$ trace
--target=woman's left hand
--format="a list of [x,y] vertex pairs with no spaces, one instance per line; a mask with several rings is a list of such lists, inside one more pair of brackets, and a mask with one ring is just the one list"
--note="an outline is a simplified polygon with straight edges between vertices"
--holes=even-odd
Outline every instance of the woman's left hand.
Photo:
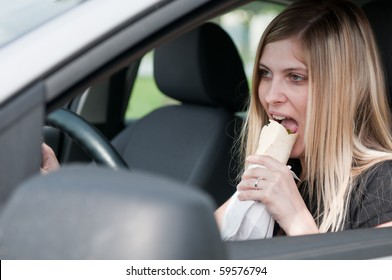
[[[242,177],[242,181],[238,184],[237,189],[241,193],[237,196],[241,200],[253,200],[262,202],[266,207],[269,212],[287,235],[296,235],[314,233],[319,231],[299,192],[290,170],[287,166],[268,156],[260,156],[257,155],[246,158],[250,164],[256,164],[262,166],[246,169]],[[255,185],[257,181],[257,188]]]
[[47,144],[43,143],[41,148],[42,152],[42,162],[40,170],[41,170],[41,174],[46,174],[50,172],[54,171],[60,168],[60,165],[54,152]]

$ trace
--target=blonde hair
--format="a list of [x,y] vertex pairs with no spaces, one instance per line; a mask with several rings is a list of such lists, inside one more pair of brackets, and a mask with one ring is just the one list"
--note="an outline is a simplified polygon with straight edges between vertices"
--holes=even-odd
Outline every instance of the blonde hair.
[[310,201],[315,194],[317,204],[315,218],[321,232],[342,230],[346,219],[351,193],[356,185],[358,176],[376,164],[387,159],[392,159],[392,138],[390,133],[391,125],[383,72],[373,33],[365,15],[357,6],[347,1],[331,0],[333,1],[300,1],[293,4],[275,18],[266,29],[260,41],[256,56],[253,75],[252,94],[242,136],[242,145],[245,156],[256,152],[258,137],[261,129],[268,121],[268,116],[258,100],[258,86],[260,81],[259,68],[259,60],[266,44],[288,38],[296,38],[303,50],[302,56],[308,68],[308,78],[309,82],[306,124],[304,139],[305,149],[305,166],[301,166],[308,184]]

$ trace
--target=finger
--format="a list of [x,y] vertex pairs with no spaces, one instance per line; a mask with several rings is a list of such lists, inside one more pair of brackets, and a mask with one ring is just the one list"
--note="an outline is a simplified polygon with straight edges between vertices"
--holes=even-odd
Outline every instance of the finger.
[[273,158],[269,156],[261,155],[251,155],[246,158],[246,161],[251,164],[258,164],[263,166],[267,169],[274,171],[275,170],[280,170],[287,169],[286,165]]
[[237,191],[239,191],[250,190],[251,188],[251,180],[249,179],[247,180],[241,180],[241,181],[237,186]]
[[[258,178],[251,178],[253,179],[242,180],[237,186],[237,190],[239,191],[252,190],[256,189],[261,186],[261,179],[259,180],[256,179]],[[257,186],[256,188],[256,184],[257,182]]]
[[240,182],[237,186],[237,191],[242,191],[265,190],[273,186],[273,183],[263,180],[260,178],[259,180],[255,179],[244,180]]
[[257,166],[255,167],[246,169],[244,173],[243,174],[242,179],[246,179],[245,180],[253,178],[259,178],[259,177],[265,180],[267,180],[271,178],[271,171],[262,166]]
[[48,174],[48,171],[41,167],[40,170],[41,174],[46,175],[44,174]]
[[256,201],[261,201],[262,203],[263,197],[263,191],[261,190],[249,190],[247,191],[243,191],[238,194],[238,199],[241,201],[247,201],[251,200]]

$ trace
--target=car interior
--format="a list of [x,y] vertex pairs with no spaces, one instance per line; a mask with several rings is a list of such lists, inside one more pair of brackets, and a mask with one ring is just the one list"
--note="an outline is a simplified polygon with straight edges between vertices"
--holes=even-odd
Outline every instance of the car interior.
[[[192,187],[201,188],[209,194],[218,205],[224,203],[234,191],[237,173],[240,168],[233,152],[234,141],[238,136],[243,117],[236,115],[245,109],[249,89],[242,62],[234,43],[226,32],[216,24],[208,22],[180,37],[154,50],[154,77],[158,87],[162,93],[178,101],[178,104],[164,106],[129,124],[111,141],[114,149],[110,154],[118,159],[111,161],[120,163],[115,167],[131,168],[163,175],[180,181]],[[80,124],[80,128],[74,129],[79,124],[71,118],[64,116],[69,111],[63,108],[49,115],[46,123],[63,131],[67,131],[75,143],[82,145],[90,156],[94,155],[95,162],[104,164],[102,148],[94,150],[92,143],[93,133],[101,133],[86,123]],[[106,136],[99,140],[103,142]],[[126,163],[121,163],[122,158]]]
[[236,131],[241,120],[235,113],[244,109],[248,94],[248,86],[241,59],[233,42],[224,30],[212,23],[206,23],[186,34],[156,49],[154,53],[154,75],[158,88],[166,95],[180,102],[180,104],[165,106],[153,111],[130,125],[114,138],[113,144],[128,164],[134,169],[147,171],[177,179],[191,186],[198,186],[212,196],[218,205],[227,200],[233,192],[234,184],[229,182],[231,177],[234,181],[234,173],[238,168],[233,160],[232,149]]
[[[174,30],[168,30],[154,50],[153,72],[156,85],[163,94],[175,101],[171,104],[153,110],[143,117],[124,122],[124,118],[145,50],[135,51],[133,57],[119,56],[113,62],[113,66],[107,65],[73,87],[67,89],[68,96],[54,99],[48,104],[42,135],[44,142],[52,147],[62,165],[60,170],[44,176],[37,175],[21,182],[6,182],[18,186],[14,191],[2,190],[0,225],[0,259],[311,259],[376,258],[391,252],[390,229],[380,229],[367,240],[372,229],[358,230],[354,237],[343,232],[324,234],[322,241],[318,235],[237,242],[223,242],[213,216],[213,211],[234,193],[241,168],[236,150],[250,88],[243,61],[230,35],[216,23],[206,20],[189,25],[176,36]],[[363,7],[376,33],[388,77],[388,88],[392,88],[392,62],[390,33],[392,2],[380,0],[367,3]],[[33,88],[34,96],[44,97],[42,84]],[[45,114],[39,107],[33,114]],[[9,111],[0,113],[5,118]],[[34,100],[32,93],[26,97]],[[357,248],[358,242],[364,245]]]

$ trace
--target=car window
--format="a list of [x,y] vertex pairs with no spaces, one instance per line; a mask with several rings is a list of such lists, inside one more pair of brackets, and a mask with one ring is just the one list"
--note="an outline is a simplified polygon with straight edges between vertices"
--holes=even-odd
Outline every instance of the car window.
[[126,120],[130,120],[139,118],[147,114],[153,110],[166,105],[179,103],[177,101],[163,94],[158,88],[155,82],[153,75],[153,51],[145,55],[142,60],[139,67],[137,79],[136,78],[135,82],[128,105],[125,116]]
[[[243,60],[246,74],[250,82],[252,72],[254,55],[259,40],[264,30],[269,23],[278,13],[284,9],[284,5],[259,1],[248,4],[226,14],[212,20],[219,25],[230,35],[237,47]],[[138,74],[125,115],[126,121],[139,118],[147,114],[153,110],[162,106],[179,103],[160,92],[155,83],[153,75],[153,51],[144,56],[141,63]]]
[[15,39],[29,31],[41,25],[47,21],[88,0],[36,0],[32,1],[20,0],[14,0],[10,1],[6,0],[0,0],[0,47]]

